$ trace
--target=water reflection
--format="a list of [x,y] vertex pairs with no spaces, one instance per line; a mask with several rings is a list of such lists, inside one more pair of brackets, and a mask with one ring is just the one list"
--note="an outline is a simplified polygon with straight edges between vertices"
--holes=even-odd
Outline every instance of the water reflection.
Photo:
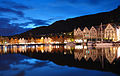
[[[77,67],[81,68],[92,69],[108,71],[117,73],[118,75],[119,73],[117,69],[119,69],[120,65],[119,66],[120,61],[119,63],[120,53],[120,47],[114,47],[100,48],[80,45],[76,45],[72,47],[70,46],[66,46],[60,45],[62,46],[57,45],[51,46],[53,45],[35,45],[31,46],[26,45],[22,46],[0,46],[0,53],[1,55],[8,54],[15,54],[13,53],[25,55],[31,57],[42,60],[48,60],[52,61],[57,64],[61,65],[65,65]],[[29,61],[25,59],[24,61],[28,62],[26,61]]]
[[94,48],[96,47],[89,48],[86,46],[81,45],[77,45],[73,47],[67,46],[63,46],[55,45],[57,46],[48,45],[44,45],[46,46],[42,45],[38,46],[39,45],[32,46],[28,46],[24,45],[26,46],[1,46],[0,49],[0,54],[3,55],[1,54],[12,53],[20,53],[33,52],[37,52],[46,53],[46,52],[48,53],[61,52],[61,53],[64,52],[64,54],[74,54],[74,59],[78,59],[80,61],[83,57],[87,62],[90,58],[91,59],[94,61],[98,58],[100,58],[102,56],[108,60],[110,64],[116,59],[119,59],[120,55],[120,47],[115,47],[99,48]]

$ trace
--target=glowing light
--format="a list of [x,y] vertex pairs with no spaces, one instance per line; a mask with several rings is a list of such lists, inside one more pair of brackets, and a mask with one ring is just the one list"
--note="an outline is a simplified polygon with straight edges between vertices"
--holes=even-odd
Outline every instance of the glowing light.
[[120,29],[117,29],[117,39],[119,42],[120,38]]
[[83,49],[83,45],[77,45],[76,44],[75,49]]
[[5,46],[3,46],[5,54],[6,52],[7,54],[7,47]]
[[84,42],[87,42],[87,39],[85,39]]
[[66,46],[63,47],[66,49]]
[[63,47],[66,49],[70,49],[69,50],[72,48],[68,45]]
[[87,49],[87,46],[84,46],[84,49]]
[[82,43],[84,41],[80,39],[76,39],[75,42],[80,43]]
[[67,43],[67,40],[65,40],[64,43]]
[[32,46],[32,48],[35,48],[35,46]]
[[66,54],[66,52],[63,53]]
[[59,44],[61,42],[56,42],[54,43]]
[[60,47],[56,45],[56,48],[58,48]]
[[86,56],[85,54],[84,58],[88,57]]
[[120,47],[118,47],[117,56],[118,59],[120,56]]

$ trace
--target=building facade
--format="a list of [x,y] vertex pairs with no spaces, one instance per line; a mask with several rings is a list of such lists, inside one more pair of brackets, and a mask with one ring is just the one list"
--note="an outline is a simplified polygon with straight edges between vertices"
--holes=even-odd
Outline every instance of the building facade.
[[74,39],[76,40],[73,40],[77,43],[82,43],[83,41],[83,32],[80,28],[76,29],[78,30],[74,29]]
[[89,39],[90,37],[90,32],[88,28],[86,26],[83,31],[83,39]]
[[117,37],[117,41],[120,41],[120,27],[119,25],[116,29]]
[[110,24],[108,24],[104,31],[104,38],[109,40],[109,39],[113,41],[116,41],[117,37],[116,36],[116,28],[115,28]]
[[103,41],[103,40],[106,41],[115,41],[113,42],[118,41],[120,41],[120,27],[118,26],[115,25],[117,24],[109,23],[111,24],[103,25],[101,24],[100,26],[96,26],[96,29],[93,25],[90,30],[86,27],[83,29],[83,32],[80,28],[76,29],[78,30],[74,29],[74,36],[75,42],[80,42],[78,43],[82,42],[86,42],[86,40],[93,40],[100,41],[98,40]]
[[97,29],[96,31],[95,27],[92,26],[90,30],[90,39],[97,39]]

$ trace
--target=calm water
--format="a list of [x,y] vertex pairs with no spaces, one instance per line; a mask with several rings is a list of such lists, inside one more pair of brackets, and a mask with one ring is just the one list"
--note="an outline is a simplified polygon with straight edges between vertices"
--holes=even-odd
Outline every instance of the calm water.
[[87,46],[77,45],[73,47],[67,46],[58,46],[45,45],[47,46],[39,45],[35,45],[33,46],[0,46],[0,76],[89,76],[87,75],[94,76],[119,76],[120,74],[119,69],[120,71],[120,47],[107,47],[103,48],[99,47],[93,47]]

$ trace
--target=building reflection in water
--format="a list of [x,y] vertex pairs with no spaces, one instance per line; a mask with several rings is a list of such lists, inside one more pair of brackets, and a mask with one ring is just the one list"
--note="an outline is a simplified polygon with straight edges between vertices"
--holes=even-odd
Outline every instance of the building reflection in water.
[[120,47],[118,47],[117,56],[118,59],[120,56]]
[[[84,49],[80,50],[82,49],[76,50],[74,51],[74,55],[75,59],[78,59],[80,61],[83,57],[87,62],[90,58],[94,61],[93,62],[98,59],[101,60],[102,63],[102,56],[103,58],[108,60],[110,64],[112,64],[114,60],[119,58],[120,56],[120,47],[110,47],[108,48],[100,48],[88,49]],[[102,52],[102,50],[103,50],[103,51]]]
[[75,60],[81,61],[81,59],[85,59],[87,62],[89,59],[93,59],[92,60],[94,63],[98,58],[102,64],[102,56],[104,59],[108,59],[107,60],[111,65],[114,61],[114,60],[119,58],[120,56],[120,47],[115,47],[101,48],[89,47],[81,45],[76,45],[72,47],[70,46],[65,46],[67,45],[63,46],[63,45],[61,46],[57,45],[51,46],[53,45],[37,45],[29,46],[25,45],[23,46],[0,46],[0,54],[3,55],[1,54],[12,53],[10,54],[15,53],[21,53],[34,52],[49,53],[57,53],[57,52],[65,54],[73,55]]

